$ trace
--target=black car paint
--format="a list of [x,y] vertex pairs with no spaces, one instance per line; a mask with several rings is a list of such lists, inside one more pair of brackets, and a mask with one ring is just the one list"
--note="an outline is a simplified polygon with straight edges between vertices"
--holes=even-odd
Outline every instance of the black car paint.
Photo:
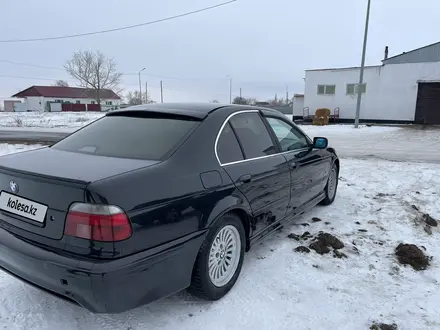
[[[0,212],[0,268],[24,280],[73,300],[94,312],[120,312],[177,292],[189,286],[192,268],[200,246],[210,226],[225,213],[234,211],[242,218],[248,237],[248,247],[271,233],[278,227],[314,206],[324,198],[323,191],[331,164],[339,161],[332,149],[320,150],[310,148],[301,152],[280,153],[270,157],[223,166],[217,160],[214,148],[218,132],[227,118],[237,111],[259,109],[254,107],[227,106],[211,107],[197,105],[189,112],[193,105],[175,105],[171,108],[157,104],[152,111],[186,114],[205,120],[168,159],[161,162],[135,161],[107,161],[105,169],[100,170],[98,165],[104,157],[76,154],[66,156],[71,165],[63,168],[52,165],[47,168],[37,162],[40,155],[50,155],[55,164],[65,165],[60,156],[65,153],[49,148],[0,157],[0,188],[5,190],[11,178],[23,186],[20,196],[38,200],[39,194],[50,194],[50,211],[47,216],[44,229],[24,222],[17,216]],[[49,238],[44,230],[55,230],[58,234],[64,225],[64,218],[69,202],[80,201],[118,205],[126,212],[132,222],[133,234],[131,238],[117,243],[94,242],[67,236],[54,235]],[[284,115],[272,110],[261,109],[262,113],[285,119]],[[243,175],[250,174],[253,179],[240,181]],[[89,168],[90,173],[85,173],[78,164]],[[139,106],[132,110],[144,109],[150,106]],[[46,190],[37,188],[49,184]]]

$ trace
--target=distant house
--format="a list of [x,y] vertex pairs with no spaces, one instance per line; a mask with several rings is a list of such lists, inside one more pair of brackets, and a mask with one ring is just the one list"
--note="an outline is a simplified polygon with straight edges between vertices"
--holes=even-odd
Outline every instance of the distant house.
[[100,90],[100,96],[101,104],[97,104],[96,99],[96,90],[72,87],[46,86],[32,86],[11,96],[24,99],[22,103],[15,106],[15,111],[50,111],[54,112],[61,111],[104,111],[118,109],[121,102],[121,98],[111,90],[106,89]]

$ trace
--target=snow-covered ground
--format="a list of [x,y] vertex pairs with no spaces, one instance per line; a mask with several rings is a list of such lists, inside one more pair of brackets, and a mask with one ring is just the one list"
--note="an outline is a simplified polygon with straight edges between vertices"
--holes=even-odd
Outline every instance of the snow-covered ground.
[[39,112],[0,112],[0,127],[23,127],[32,128],[36,127],[43,128],[78,128],[83,126],[94,120],[98,119],[104,115],[103,113],[91,112],[65,112],[61,113]]
[[[420,225],[416,225],[414,221],[418,214],[412,205],[440,220],[440,164],[392,162],[378,159],[341,159],[340,183],[337,198],[332,206],[317,207],[298,221],[252,249],[246,256],[241,275],[233,290],[219,302],[207,302],[194,298],[185,292],[120,315],[95,315],[28,286],[4,273],[0,273],[0,324],[6,329],[121,329],[125,330],[146,329],[207,329],[211,330],[234,329],[246,330],[263,329],[278,330],[335,329],[360,330],[369,328],[373,321],[397,324],[400,330],[428,330],[440,328],[440,230],[434,227],[432,235],[428,235]],[[291,233],[302,235],[306,230],[315,235],[322,231],[329,232],[344,242],[345,246],[341,251],[349,258],[338,259],[329,254],[322,256],[313,251],[307,254],[293,251],[297,246],[310,244],[286,238]],[[426,254],[434,257],[429,268],[418,272],[397,262],[393,249],[400,243],[411,243],[426,247]],[[356,143],[363,131],[359,130],[347,139],[347,143]],[[14,152],[14,146],[0,145],[0,154]],[[320,135],[324,132],[331,134],[336,128],[329,127],[324,129],[314,128]],[[378,133],[384,136],[395,134],[396,128]],[[323,221],[311,222],[312,217],[319,217]],[[20,146],[23,150],[33,146]]]

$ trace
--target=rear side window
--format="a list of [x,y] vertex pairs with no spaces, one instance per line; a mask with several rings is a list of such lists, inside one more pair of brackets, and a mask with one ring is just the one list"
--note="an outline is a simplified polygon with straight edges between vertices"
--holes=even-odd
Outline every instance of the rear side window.
[[229,121],[234,129],[241,144],[246,158],[255,158],[274,154],[276,152],[275,147],[266,127],[258,113],[251,112],[253,113],[241,113],[233,116]]
[[219,137],[217,145],[217,154],[219,158],[220,163],[223,164],[239,161],[244,159],[240,146],[234,133],[229,123],[227,123],[224,127]]
[[161,118],[151,117],[143,117],[123,116],[120,115],[116,116],[107,116],[82,129],[52,146],[53,149],[102,156],[151,160],[161,160],[170,152],[198,125],[199,121],[188,119]]

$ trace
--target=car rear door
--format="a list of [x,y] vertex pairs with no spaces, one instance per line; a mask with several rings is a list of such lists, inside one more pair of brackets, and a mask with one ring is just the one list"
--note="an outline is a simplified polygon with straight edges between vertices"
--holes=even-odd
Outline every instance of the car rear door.
[[216,149],[220,164],[232,179],[236,186],[249,202],[254,216],[251,224],[253,236],[260,233],[271,224],[283,218],[286,214],[290,199],[290,172],[285,157],[280,154],[276,143],[269,132],[258,110],[250,110],[234,113],[222,128],[217,144]]
[[291,201],[289,209],[295,209],[300,207],[311,200],[322,192],[326,184],[331,166],[331,154],[326,150],[313,149],[311,140],[302,132],[286,119],[276,116],[265,115],[265,118],[278,140],[282,152],[286,159],[291,172]]

